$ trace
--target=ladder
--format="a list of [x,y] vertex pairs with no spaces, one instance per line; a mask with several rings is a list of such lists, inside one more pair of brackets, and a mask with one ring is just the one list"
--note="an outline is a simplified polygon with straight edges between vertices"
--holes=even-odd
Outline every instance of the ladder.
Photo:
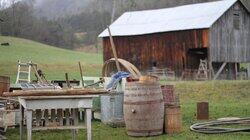
[[19,83],[30,83],[31,81],[31,66],[32,65],[29,65],[33,63],[30,61],[27,63],[22,63],[22,62],[18,60],[18,69],[17,73],[16,84]]
[[208,65],[207,60],[200,60],[200,63],[197,75],[196,76],[196,80],[208,80],[208,73],[209,69],[208,71]]
[[32,61],[27,62],[29,63],[24,63],[20,61],[18,61],[18,70],[17,75],[16,84],[19,83],[30,83],[31,81],[31,70],[33,69],[34,73],[35,71],[35,75],[37,78],[37,82],[41,84],[48,84],[48,81],[46,80],[44,75],[43,74],[39,74],[37,67],[37,64],[33,63],[32,62]]

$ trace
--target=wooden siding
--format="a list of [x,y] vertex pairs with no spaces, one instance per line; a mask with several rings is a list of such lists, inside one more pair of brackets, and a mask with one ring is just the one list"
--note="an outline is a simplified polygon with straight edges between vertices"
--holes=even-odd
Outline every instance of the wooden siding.
[[[169,68],[175,71],[179,76],[184,68],[193,68],[197,69],[199,64],[199,57],[194,56],[188,53],[189,49],[200,48],[207,48],[209,44],[209,32],[206,28],[202,30],[196,30],[180,31],[164,33],[153,34],[137,36],[114,37],[114,42],[116,46],[117,50],[118,57],[129,61],[137,66],[141,70],[149,70],[152,66],[152,62],[155,61],[157,62],[157,67],[164,68]],[[103,38],[103,50],[104,54],[103,56],[105,61],[113,57],[110,43],[109,38],[105,37],[107,38]]]
[[[214,24],[210,30],[210,42],[211,50],[210,48],[211,57],[211,61],[214,62],[239,62],[237,63],[246,62],[250,62],[250,14],[240,2],[238,2],[233,6]],[[239,17],[239,29],[235,28],[234,25],[235,27],[234,21],[237,15],[237,13],[238,13]],[[234,10],[237,10],[238,8],[238,12]]]

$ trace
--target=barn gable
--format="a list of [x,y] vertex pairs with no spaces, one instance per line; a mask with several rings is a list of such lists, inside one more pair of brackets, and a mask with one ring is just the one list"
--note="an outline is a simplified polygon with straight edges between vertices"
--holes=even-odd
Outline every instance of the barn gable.
[[250,62],[250,14],[247,10],[243,5],[242,3],[238,2],[237,2],[220,18],[214,23],[210,29],[210,39],[211,61],[214,62],[228,62],[237,63]]
[[[114,22],[110,27],[113,36],[125,36],[140,35],[156,33],[164,32],[177,31],[195,29],[200,29],[209,28],[233,5],[238,1],[236,0],[224,0],[220,1],[204,3],[188,5],[170,8],[154,10],[150,10],[130,12],[125,13]],[[106,28],[98,37],[108,37],[108,32]]]

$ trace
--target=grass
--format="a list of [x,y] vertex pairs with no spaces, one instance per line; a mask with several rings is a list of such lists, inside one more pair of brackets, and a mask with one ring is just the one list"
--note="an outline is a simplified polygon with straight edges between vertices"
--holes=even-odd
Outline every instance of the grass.
[[64,77],[65,73],[69,73],[70,79],[79,79],[80,75],[78,65],[79,60],[83,66],[84,75],[96,76],[101,73],[102,61],[102,54],[95,54],[78,52],[67,50],[62,49],[47,45],[32,41],[24,39],[17,38],[11,37],[6,37],[0,36],[0,42],[9,42],[11,46],[0,46],[0,75],[10,76],[12,82],[16,80],[17,66],[17,61],[20,60],[24,62],[27,61],[31,61],[38,64],[38,67],[43,70],[46,75],[47,79],[51,80],[60,79],[65,79]]
[[[93,122],[93,139],[96,140],[167,140],[165,139],[172,140],[249,140],[250,136],[250,133],[238,133],[224,134],[208,135],[191,132],[189,129],[190,125],[197,122],[196,117],[196,102],[201,101],[209,101],[210,119],[212,120],[224,117],[250,117],[250,81],[216,81],[212,82],[209,82],[171,82],[168,84],[174,84],[176,88],[176,92],[180,97],[182,111],[183,129],[182,133],[173,135],[164,135],[153,137],[146,137],[138,138],[127,136],[125,128],[112,128],[97,121]],[[71,139],[71,131],[43,131],[41,132],[35,132],[33,135],[33,139],[38,140],[67,140]],[[7,137],[12,140],[18,140],[18,128],[14,129],[10,129],[7,134]],[[86,139],[86,131],[80,129],[77,139],[82,140]]]

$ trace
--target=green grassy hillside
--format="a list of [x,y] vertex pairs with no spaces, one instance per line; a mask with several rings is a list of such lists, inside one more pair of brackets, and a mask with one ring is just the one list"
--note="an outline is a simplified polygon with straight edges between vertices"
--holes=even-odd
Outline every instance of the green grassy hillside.
[[64,79],[64,74],[67,72],[72,80],[74,78],[80,79],[78,64],[78,60],[82,63],[83,67],[84,75],[90,75],[92,76],[100,74],[102,65],[102,54],[91,54],[66,50],[47,45],[24,39],[10,37],[6,37],[0,36],[0,43],[6,42],[10,42],[10,46],[0,46],[0,75],[10,76],[12,81],[16,80],[17,66],[17,61],[19,60],[24,61],[28,61],[32,60],[32,62],[37,63],[39,68],[45,72],[47,79]]

